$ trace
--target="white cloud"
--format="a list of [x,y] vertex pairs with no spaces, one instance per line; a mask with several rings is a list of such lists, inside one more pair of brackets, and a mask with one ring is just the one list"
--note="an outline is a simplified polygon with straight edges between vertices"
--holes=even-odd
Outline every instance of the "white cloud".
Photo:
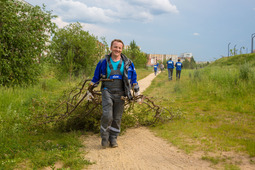
[[[81,25],[84,31],[87,31],[95,36],[100,37],[106,37],[104,36],[108,35],[114,34],[114,31],[104,28],[100,26],[98,26],[94,24],[81,23]],[[62,17],[58,17],[51,20],[59,27],[57,28],[62,28],[70,24],[71,23],[65,22],[60,18]]]
[[199,36],[201,34],[197,33],[193,33],[194,36]]
[[114,19],[108,16],[107,13],[114,13],[114,12],[108,9],[104,9],[96,7],[89,7],[85,4],[78,1],[68,0],[58,0],[56,4],[54,6],[54,11],[61,15],[64,21],[78,21],[88,23],[103,22],[112,22],[115,20]]
[[154,12],[159,14],[164,13],[176,13],[180,12],[178,11],[176,6],[171,4],[169,1],[170,0],[130,0],[130,1],[132,4],[136,4],[140,6],[140,5],[152,12],[154,13]]
[[63,20],[69,22],[74,22],[79,21],[85,23],[112,23],[121,21],[122,19],[129,20],[133,20],[145,22],[153,21],[154,16],[167,13],[178,13],[176,6],[171,4],[168,0],[152,0],[154,1],[148,0],[93,0],[95,1],[89,0],[57,0],[53,7],[52,5],[53,10],[57,15],[61,15]]
[[63,20],[59,17],[58,17],[51,20],[55,23],[57,23],[55,24],[59,27],[57,28],[62,28],[68,25],[69,23],[62,21]]
[[105,37],[107,36],[116,33],[112,30],[110,30],[100,26],[94,25],[96,24],[89,24],[81,23],[81,24],[83,28],[83,30],[87,31],[95,36],[100,37]]

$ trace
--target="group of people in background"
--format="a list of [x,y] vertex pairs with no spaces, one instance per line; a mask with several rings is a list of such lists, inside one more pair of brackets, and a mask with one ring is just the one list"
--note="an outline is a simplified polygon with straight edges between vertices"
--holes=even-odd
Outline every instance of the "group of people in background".
[[[167,62],[168,76],[168,80],[172,80],[174,67],[176,67],[176,80],[179,80],[180,79],[181,71],[183,67],[183,65],[180,61],[180,59],[177,60],[179,61],[174,64],[174,60],[173,62],[171,57]],[[159,63],[156,64],[152,67],[154,67],[154,71],[155,75],[156,76],[158,72]],[[162,62],[160,65],[161,72],[162,71],[164,70],[164,66]]]
[[161,72],[164,70],[164,64],[162,63],[160,64],[158,63],[153,66],[154,67],[154,71],[155,75],[156,76],[158,72],[158,68],[160,68]]
[[179,80],[180,78],[181,72],[181,68],[182,70],[183,65],[180,61],[180,59],[177,60],[179,61],[174,64],[174,60],[173,62],[171,57],[167,62],[168,74],[168,79],[171,80],[172,80],[173,74],[173,70],[175,66],[176,68],[176,79]]

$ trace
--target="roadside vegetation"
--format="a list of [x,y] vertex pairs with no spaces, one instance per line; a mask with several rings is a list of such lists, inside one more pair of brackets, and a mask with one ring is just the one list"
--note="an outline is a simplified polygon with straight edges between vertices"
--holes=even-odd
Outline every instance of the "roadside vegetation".
[[255,54],[246,54],[226,58],[222,58],[212,63],[208,66],[202,69],[192,70],[188,70],[184,69],[181,74],[181,81],[167,81],[167,71],[163,72],[153,81],[151,86],[144,92],[145,95],[152,96],[164,106],[172,109],[175,115],[175,120],[152,128],[158,135],[166,139],[173,144],[187,153],[204,152],[201,156],[202,159],[211,161],[215,166],[219,165],[225,167],[225,169],[241,169],[242,161],[234,159],[236,154],[245,155],[250,159],[250,164],[255,164],[255,129],[255,94]]

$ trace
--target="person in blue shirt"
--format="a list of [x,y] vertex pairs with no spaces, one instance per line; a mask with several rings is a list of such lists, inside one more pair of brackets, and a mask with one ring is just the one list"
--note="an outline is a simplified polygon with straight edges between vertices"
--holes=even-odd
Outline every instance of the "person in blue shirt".
[[[92,91],[94,87],[98,85],[99,81],[102,80],[101,90],[102,94],[102,109],[101,124],[100,128],[101,142],[102,147],[105,148],[110,144],[111,147],[118,147],[117,138],[120,132],[121,126],[121,120],[124,109],[124,100],[121,99],[122,96],[126,96],[130,101],[133,97],[130,90],[133,88],[136,96],[139,94],[139,88],[137,80],[137,76],[135,68],[133,62],[122,53],[124,45],[122,41],[118,39],[114,39],[111,43],[111,48],[110,46],[111,53],[104,58],[99,61],[97,65],[92,79],[88,88],[88,91]],[[102,81],[105,79],[110,79],[113,81]]]
[[157,61],[157,74],[159,70],[159,68],[158,70],[159,66],[159,63]]
[[176,69],[176,80],[179,80],[180,78],[181,72],[181,68],[182,70],[183,65],[180,61],[180,59],[178,59],[178,63],[177,61],[175,65]]
[[168,80],[172,80],[173,71],[174,67],[174,61],[173,63],[172,58],[171,58],[167,61],[168,75]]
[[159,64],[156,64],[153,66],[154,68],[155,77],[157,75],[158,65]]

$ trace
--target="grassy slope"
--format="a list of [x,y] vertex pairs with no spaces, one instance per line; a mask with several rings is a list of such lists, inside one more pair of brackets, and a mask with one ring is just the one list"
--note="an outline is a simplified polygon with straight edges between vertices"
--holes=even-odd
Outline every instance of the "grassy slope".
[[[159,100],[161,105],[172,109],[177,117],[182,117],[166,124],[156,126],[152,129],[160,136],[168,140],[175,145],[189,153],[197,151],[204,151],[203,158],[210,160],[215,164],[219,162],[226,164],[226,168],[230,164],[239,164],[229,160],[228,161],[219,153],[229,151],[245,153],[251,157],[255,156],[255,105],[255,87],[254,89],[255,78],[254,71],[255,55],[243,55],[227,58],[223,58],[213,63],[208,67],[200,70],[182,70],[181,81],[168,81],[166,71],[159,75],[153,82],[149,89],[146,90],[145,95],[156,97],[155,101]],[[249,78],[243,80],[240,74],[241,64],[248,64],[249,70]]]

